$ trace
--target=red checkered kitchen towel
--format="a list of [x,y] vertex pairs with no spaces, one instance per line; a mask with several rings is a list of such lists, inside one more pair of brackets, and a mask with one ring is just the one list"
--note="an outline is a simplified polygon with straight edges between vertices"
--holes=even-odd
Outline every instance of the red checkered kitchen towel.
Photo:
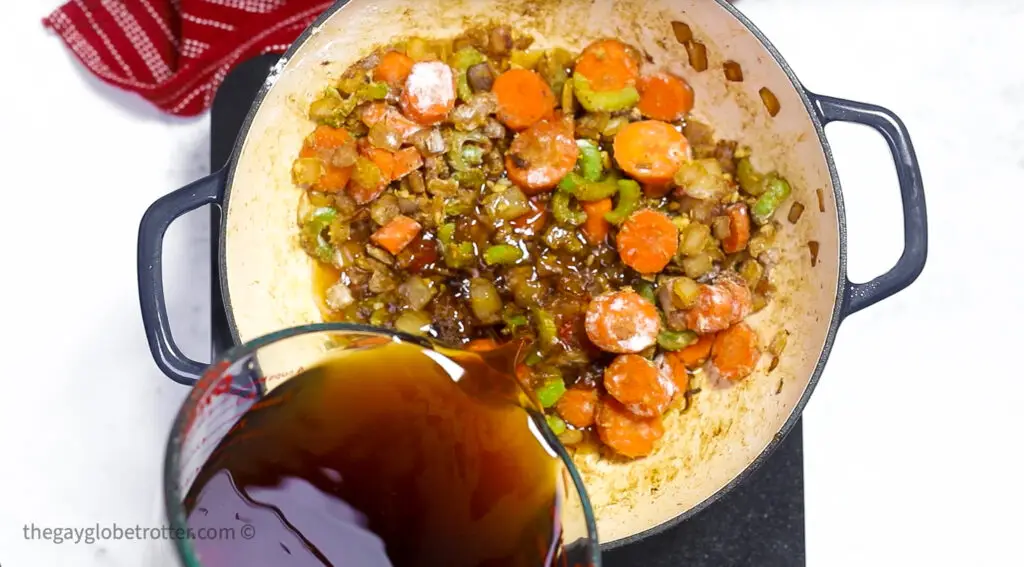
[[334,2],[329,0],[74,0],[59,8],[43,20],[44,25],[54,30],[82,63],[95,75],[108,84],[139,94],[165,112],[179,116],[195,116],[209,108],[218,86],[233,67],[249,58],[265,53],[283,53],[305,28]]

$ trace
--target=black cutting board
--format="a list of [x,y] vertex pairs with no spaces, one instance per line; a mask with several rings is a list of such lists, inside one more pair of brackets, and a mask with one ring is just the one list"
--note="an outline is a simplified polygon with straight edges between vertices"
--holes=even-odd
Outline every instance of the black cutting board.
[[[661,533],[603,554],[603,565],[609,567],[805,567],[805,551],[802,436],[802,424],[798,423],[770,458],[739,487],[691,519]],[[246,61],[230,73],[220,88],[213,103],[211,121],[211,165],[214,170],[222,166],[229,157],[238,132],[254,98],[278,56],[268,55]],[[213,283],[212,321],[213,353],[220,353],[232,345],[218,285],[219,278],[216,252],[219,229],[219,211],[214,209],[212,221]]]

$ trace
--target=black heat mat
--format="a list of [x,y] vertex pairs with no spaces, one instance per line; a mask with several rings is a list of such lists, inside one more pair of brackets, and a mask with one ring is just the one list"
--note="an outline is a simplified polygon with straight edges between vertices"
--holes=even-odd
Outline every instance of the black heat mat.
[[[643,540],[603,553],[603,565],[608,567],[803,567],[805,563],[802,426],[799,422],[771,457],[740,486],[689,520]],[[229,157],[238,132],[253,100],[278,56],[267,55],[243,63],[228,75],[218,92],[212,107],[211,164],[214,169],[221,167]],[[212,347],[215,355],[232,346],[220,292],[217,253],[220,213],[215,207],[212,214]]]

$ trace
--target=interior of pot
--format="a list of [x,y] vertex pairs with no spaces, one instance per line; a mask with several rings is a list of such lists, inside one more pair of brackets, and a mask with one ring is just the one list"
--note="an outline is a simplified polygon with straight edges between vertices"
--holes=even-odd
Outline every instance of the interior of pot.
[[[766,345],[780,329],[789,332],[788,346],[771,372],[767,355],[752,376],[731,388],[706,383],[687,412],[666,416],[666,435],[653,455],[634,461],[609,458],[594,452],[578,452],[575,457],[597,514],[600,539],[607,544],[637,534],[696,508],[746,469],[776,436],[804,394],[824,344],[833,315],[839,270],[839,222],[828,162],[812,120],[792,81],[764,45],[723,6],[708,0],[563,0],[559,1],[493,0],[352,0],[316,29],[269,77],[273,85],[258,108],[236,160],[228,195],[222,270],[229,313],[240,341],[247,341],[280,328],[320,321],[312,280],[312,261],[299,247],[296,213],[301,190],[292,183],[290,169],[304,138],[315,126],[306,116],[309,103],[348,67],[376,46],[398,36],[449,37],[470,26],[496,20],[535,36],[537,48],[559,46],[577,51],[595,38],[612,35],[643,49],[648,57],[643,70],[665,69],[686,78],[696,91],[695,115],[715,127],[716,135],[752,147],[754,165],[761,171],[776,169],[791,181],[795,199],[807,208],[795,226],[784,219],[788,206],[780,212],[782,259],[771,275],[778,290],[770,306],[748,319]],[[687,51],[673,33],[672,21],[685,22],[707,50],[708,69],[698,73],[688,64]],[[279,352],[260,359],[266,373],[287,372],[295,352]],[[781,110],[772,118],[758,93],[766,87],[778,98]],[[727,82],[722,67],[728,59],[742,66],[743,81]],[[812,267],[808,241],[819,243],[817,265]],[[322,349],[323,345],[312,341],[301,348]],[[819,211],[818,189],[822,192],[824,212]]]

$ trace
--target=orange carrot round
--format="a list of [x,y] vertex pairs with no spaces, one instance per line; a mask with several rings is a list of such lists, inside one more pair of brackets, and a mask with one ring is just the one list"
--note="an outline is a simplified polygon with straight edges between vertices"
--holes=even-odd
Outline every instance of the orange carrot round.
[[685,137],[672,126],[664,122],[650,120],[630,123],[620,130],[614,139],[613,146],[614,157],[619,166],[632,177],[644,183],[659,184],[668,183],[682,164],[689,156],[689,145]]
[[600,404],[596,418],[596,429],[602,442],[616,452],[624,456],[632,458],[642,457],[653,452],[656,442],[664,435],[665,431],[661,417],[645,418],[637,416],[628,411],[622,404],[611,398],[605,398]]
[[666,73],[658,73],[641,77],[636,85],[640,95],[637,107],[643,116],[656,120],[671,122],[679,120],[692,110],[694,101],[694,92],[688,83],[679,77]]
[[740,322],[752,312],[753,308],[753,296],[749,288],[744,281],[737,276],[723,275],[717,279],[715,283],[727,290],[732,297],[732,304],[733,310],[730,324],[734,324]]
[[431,125],[442,121],[454,107],[456,99],[456,84],[454,74],[449,66],[439,61],[425,61],[414,64],[405,82],[405,86],[400,102],[404,114],[417,123],[424,125]]
[[391,177],[392,180],[399,180],[422,166],[424,162],[421,155],[417,149],[413,147],[406,147],[394,153],[394,165]]
[[620,228],[616,240],[618,252],[622,260],[626,265],[643,274],[651,274],[659,272],[665,267],[676,253],[678,246],[678,230],[667,215],[652,209],[641,209],[630,215]]
[[730,232],[729,236],[722,240],[722,250],[726,253],[735,253],[746,248],[750,237],[750,218],[746,204],[742,203],[737,203],[725,209],[729,219]]
[[746,324],[741,322],[718,334],[713,344],[710,365],[711,370],[724,378],[734,381],[740,380],[752,373],[760,357],[761,353],[757,334]]
[[530,195],[552,189],[571,171],[575,165],[579,151],[571,130],[562,120],[541,120],[529,128],[517,134],[510,147],[505,159],[507,173],[510,180]]
[[701,366],[709,357],[716,334],[708,334],[701,336],[697,342],[676,352],[666,354],[675,356],[680,359],[687,369],[695,369]]
[[466,350],[473,352],[486,352],[497,349],[499,346],[498,342],[490,338],[473,339],[465,345]]
[[394,51],[389,51],[380,57],[379,63],[373,72],[373,77],[375,81],[382,81],[394,87],[402,86],[409,75],[414,64],[414,60],[402,53]]
[[352,136],[343,128],[335,128],[325,125],[318,125],[312,134],[311,139],[311,146],[317,150],[324,150],[335,149],[353,141]]
[[396,255],[412,242],[419,234],[422,229],[421,225],[413,219],[402,215],[398,215],[371,235],[371,240],[392,254]]
[[596,246],[604,241],[610,229],[611,225],[604,217],[605,213],[610,212],[613,208],[612,199],[607,198],[595,201],[582,202],[582,207],[588,218],[580,228],[585,237],[590,244]]
[[574,72],[587,78],[593,91],[616,91],[635,84],[639,73],[639,63],[624,43],[614,39],[605,39],[593,42],[583,50],[575,65]]
[[605,370],[603,380],[606,391],[632,413],[642,417],[653,417],[661,415],[668,407],[672,399],[672,393],[660,379],[659,370],[654,363],[643,357],[635,354],[623,354],[616,357]]
[[[319,125],[307,139],[300,153],[302,158],[320,157],[322,153],[331,151],[347,144],[354,143],[352,136],[344,129],[323,125]],[[345,189],[351,177],[352,167],[338,167],[331,164],[327,161],[322,161],[323,169],[319,180],[312,187],[319,191],[335,193]]]
[[588,337],[595,346],[608,352],[619,353],[634,353],[642,351],[654,344],[661,329],[661,321],[655,305],[631,289],[606,293],[594,298],[587,307],[585,318],[585,329]]
[[644,195],[650,198],[661,198],[668,194],[673,188],[670,183],[645,183],[643,186]]
[[566,391],[556,404],[555,409],[565,422],[577,428],[584,428],[593,425],[599,399],[597,390],[593,388],[579,387],[572,387]]
[[512,130],[520,131],[551,115],[555,107],[555,97],[545,80],[536,72],[526,69],[511,69],[501,74],[494,82],[492,90],[497,100],[497,118]]
[[684,315],[684,322],[689,329],[701,334],[706,334],[721,331],[745,318],[752,311],[752,294],[745,284],[731,278],[721,278],[713,284],[700,284],[696,305]]

